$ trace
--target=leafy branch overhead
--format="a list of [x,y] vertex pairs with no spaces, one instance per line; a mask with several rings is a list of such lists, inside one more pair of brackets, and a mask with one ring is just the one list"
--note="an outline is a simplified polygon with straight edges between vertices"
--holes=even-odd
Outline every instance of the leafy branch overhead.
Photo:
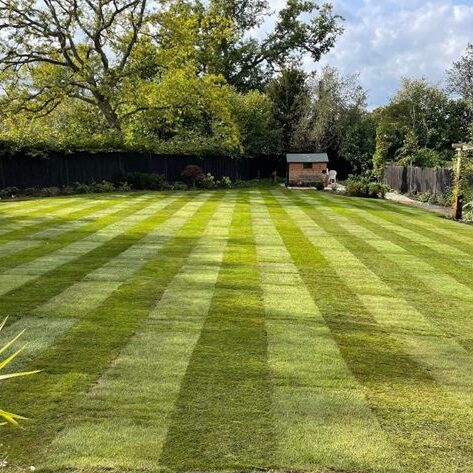
[[[186,123],[189,116],[207,123],[211,134],[224,123],[230,134],[233,128],[221,106],[209,105],[218,88],[223,89],[228,85],[238,90],[262,87],[273,71],[307,53],[317,60],[332,47],[341,29],[339,16],[334,14],[330,5],[319,5],[311,1],[289,0],[280,13],[273,31],[258,41],[253,32],[271,12],[267,2],[259,0],[220,1],[178,0],[0,0],[0,28],[3,40],[0,50],[0,62],[3,110],[38,119],[49,115],[63,107],[85,109],[93,116],[88,121],[99,121],[93,128],[123,141],[135,139],[137,126],[129,133],[128,124],[150,113],[157,119],[159,129],[140,131],[140,141],[174,136],[181,126],[176,110],[184,110]],[[177,94],[174,85],[177,74],[180,89],[187,88],[184,96]],[[195,134],[206,135],[199,126]],[[238,140],[236,136],[229,139],[229,144]],[[311,17],[306,21],[300,18]]]

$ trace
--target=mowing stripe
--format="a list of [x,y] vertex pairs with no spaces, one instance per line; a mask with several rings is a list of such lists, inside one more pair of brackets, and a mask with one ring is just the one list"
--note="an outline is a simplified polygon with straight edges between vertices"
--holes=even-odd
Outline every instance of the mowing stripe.
[[[158,212],[146,218],[124,233],[118,235],[104,245],[98,246],[96,249],[82,255],[77,259],[39,277],[20,290],[13,291],[4,296],[0,297],[0,311],[7,315],[23,315],[29,313],[41,304],[47,301],[107,262],[127,249],[155,227],[169,218],[187,202],[194,197],[192,193],[182,194]],[[116,222],[122,216],[120,213],[104,219],[105,223]],[[103,220],[100,226],[96,223],[91,224],[90,230],[105,229]],[[121,214],[129,215],[137,209],[132,205],[127,211]],[[55,247],[64,248],[65,242],[63,241]],[[77,236],[74,236],[73,241],[77,241]],[[89,235],[94,236],[89,231]]]
[[[473,393],[470,388],[473,384],[473,370],[472,357],[455,341],[447,337],[422,314],[412,307],[360,261],[358,257],[352,253],[314,221],[307,218],[307,213],[299,207],[287,205],[288,214],[304,233],[308,240],[313,243],[329,261],[338,261],[334,269],[342,281],[357,294],[359,299],[376,321],[401,343],[404,348],[416,361],[429,370],[431,374],[451,395],[459,400],[469,399],[468,403],[473,409]],[[279,192],[273,193],[281,204],[290,203],[291,199]],[[321,246],[319,240],[320,235],[332,241],[330,246]]]
[[34,310],[34,313],[58,316],[74,316],[78,317],[87,315],[103,302],[128,279],[143,267],[149,259],[155,257],[157,253],[187,222],[205,203],[209,198],[210,194],[200,194],[193,200],[180,209],[170,218],[153,229],[136,243],[102,266],[85,276],[83,280],[76,283]]
[[[40,257],[50,254],[67,245],[80,240],[108,224],[119,220],[132,214],[136,211],[142,208],[144,203],[152,200],[151,196],[134,199],[127,203],[117,203],[111,200],[111,205],[103,207],[98,211],[90,208],[85,211],[81,211],[81,214],[85,212],[84,219],[84,225],[82,225],[74,231],[66,231],[59,236],[47,238],[43,231],[38,232],[37,236],[46,238],[43,240],[39,240],[39,245],[33,244],[29,239],[23,240],[26,250],[15,250],[0,258],[0,274],[10,269],[25,263],[30,262]],[[47,221],[45,233],[48,233]]]
[[40,257],[30,262],[15,267],[0,275],[0,295],[5,294],[67,263],[77,260],[82,256],[103,245],[114,238],[131,230],[139,223],[148,218],[179,198],[178,196],[169,196],[162,200],[150,204],[132,215],[104,227],[92,234],[80,240],[67,245],[48,255]]
[[278,448],[275,461],[278,467],[304,469],[313,469],[321,466],[345,471],[371,469],[384,472],[394,462],[395,451],[369,408],[362,389],[348,368],[332,335],[298,272],[293,260],[286,248],[261,197],[252,197],[253,225],[261,273],[269,344],[269,361],[273,383],[273,406],[278,437]]
[[96,208],[107,201],[88,201],[71,203],[70,205],[57,207],[51,210],[38,211],[39,215],[37,218],[31,219],[29,218],[24,220],[15,218],[9,225],[3,225],[0,234],[2,240],[14,238],[18,238],[18,236],[28,234],[43,227],[49,226],[61,217],[65,217],[72,220],[78,212],[79,213],[84,210]]
[[[23,458],[25,466],[53,460],[44,450],[69,418],[72,424],[87,413],[81,409],[81,397],[90,390],[91,384],[99,378],[132,337],[142,321],[146,319],[172,279],[185,262],[196,241],[201,235],[211,218],[222,195],[215,191],[207,203],[163,249],[160,253],[121,287],[111,295],[106,304],[100,307],[86,318],[79,321],[58,344],[35,361],[35,367],[46,370],[48,375],[40,379],[32,377],[22,380],[21,384],[13,383],[2,388],[2,400],[13,410],[28,404],[28,415],[33,419],[25,430],[13,432],[6,431],[1,442],[10,446],[10,464]],[[164,219],[178,207],[177,203],[168,207],[150,221],[151,228],[158,218]],[[193,194],[188,192],[186,199],[192,198]],[[122,415],[117,422],[125,421]],[[58,470],[52,465],[51,471]],[[124,386],[124,392],[130,387]]]
[[52,240],[72,231],[78,231],[91,223],[92,219],[97,219],[103,216],[125,209],[127,206],[117,201],[107,208],[103,209],[103,201],[85,205],[73,211],[67,209],[67,221],[51,227],[51,223],[56,221],[56,219],[48,220],[28,226],[24,226],[19,230],[14,230],[8,234],[7,241],[0,246],[0,257],[3,258],[12,254],[27,250],[44,244],[44,240]]
[[90,202],[85,203],[83,199],[75,199],[73,200],[57,202],[51,205],[51,201],[48,206],[39,206],[33,210],[28,211],[24,210],[19,212],[15,211],[8,211],[5,215],[0,214],[0,222],[2,225],[0,231],[0,237],[4,238],[6,235],[36,226],[52,220],[52,215],[66,215],[76,207],[89,206],[93,206],[94,202]]
[[[471,352],[473,351],[473,339],[471,335],[473,328],[473,321],[470,316],[471,297],[468,296],[473,280],[468,271],[458,268],[455,262],[434,253],[422,246],[418,247],[415,243],[407,243],[403,237],[397,237],[388,231],[387,235],[391,241],[378,240],[384,235],[383,227],[371,224],[347,212],[335,218],[332,212],[328,212],[323,208],[312,206],[312,199],[294,198],[302,203],[307,213],[324,227],[385,283],[409,304],[420,312],[446,334],[453,337],[465,348]],[[345,222],[348,215],[355,222],[362,221],[362,226]],[[471,258],[466,257],[465,266],[469,261],[471,267]],[[310,209],[304,203],[310,201]],[[332,207],[333,211],[337,212],[337,207]],[[433,265],[427,265],[422,259]],[[392,243],[399,241],[400,245]],[[373,228],[373,232],[367,228]]]
[[311,293],[337,342],[350,370],[364,387],[369,404],[392,441],[402,453],[399,459],[403,471],[410,472],[426,471],[427,466],[432,467],[432,471],[451,472],[470,471],[473,466],[472,457],[464,452],[471,450],[473,426],[467,413],[432,377],[431,372],[421,367],[413,357],[407,355],[399,340],[380,325],[361,302],[357,294],[343,281],[351,278],[358,281],[358,286],[363,288],[363,294],[379,294],[379,289],[362,280],[359,272],[352,272],[350,267],[344,269],[346,275],[342,279],[335,270],[341,262],[323,256],[322,249],[332,250],[339,246],[333,237],[341,232],[329,236],[312,222],[310,228],[311,240],[300,227],[308,221],[307,215],[298,214],[299,224],[295,223],[289,213],[296,204],[286,199],[281,207],[274,194],[264,193],[271,216],[307,287]]
[[271,388],[267,360],[267,345],[260,279],[256,257],[247,194],[243,192],[238,198],[229,232],[229,238],[209,311],[183,380],[160,461],[160,466],[176,471],[186,471],[198,469],[266,468],[273,463],[274,442],[271,400]]
[[[346,214],[355,215],[377,226],[381,227],[414,243],[425,246],[436,251],[442,255],[447,255],[451,259],[455,259],[455,262],[462,264],[465,258],[470,259],[473,254],[473,241],[468,241],[463,238],[456,238],[455,229],[447,230],[441,226],[447,220],[439,218],[434,224],[428,224],[426,228],[420,223],[425,223],[423,214],[416,219],[407,221],[375,209],[369,204],[358,203],[354,206],[350,206],[350,202],[337,198],[336,200],[330,199],[326,196],[317,195],[313,197],[320,203],[329,205],[334,204],[339,212],[342,208]],[[457,227],[462,227],[457,223]]]
[[[420,258],[443,273],[447,274],[455,279],[460,283],[466,285],[470,288],[473,288],[473,276],[470,272],[472,255],[455,247],[450,246],[451,240],[444,237],[440,237],[449,243],[440,243],[435,239],[428,236],[421,237],[422,243],[420,243],[415,239],[416,233],[411,232],[411,235],[406,235],[401,225],[392,223],[370,214],[366,210],[357,209],[353,211],[349,205],[340,203],[339,199],[332,199],[332,202],[327,201],[325,196],[319,200],[319,195],[312,202],[317,202],[316,207],[319,208],[320,203],[327,204],[331,210],[343,215],[348,218],[360,223],[364,227],[368,228],[383,239],[386,238],[400,246],[412,254],[416,254]],[[315,198],[312,194],[310,197]]]
[[12,372],[29,369],[29,364],[44,351],[51,346],[73,326],[77,319],[47,319],[35,317],[23,317],[5,328],[0,334],[0,347],[4,345],[24,330],[24,333],[15,345],[11,347],[10,351],[5,354],[8,355],[15,351],[20,347],[24,346],[22,353],[8,365],[8,372]]
[[100,418],[86,419],[79,423],[75,422],[55,439],[51,452],[54,464],[61,467],[74,466],[95,468],[106,467],[151,470],[156,468],[167,431],[169,420],[191,355],[209,309],[221,264],[234,205],[234,193],[228,193],[220,205],[189,255],[184,265],[168,285],[160,300],[132,339],[82,403],[82,410],[94,412],[100,409]]
[[0,215],[0,219],[6,218],[10,218],[10,216],[21,217],[33,214],[37,214],[39,215],[44,212],[48,212],[50,210],[64,206],[72,205],[83,202],[83,198],[73,197],[74,198],[48,199],[34,199],[22,202],[22,206],[20,203],[13,204],[8,207],[0,204],[0,212],[6,211],[9,215]]
[[[393,204],[383,201],[384,200],[373,202],[368,199],[358,199],[360,202],[353,207],[364,210],[372,215],[377,215],[386,222],[389,222],[403,226],[408,226],[413,231],[417,232],[421,235],[425,235],[426,229],[431,237],[440,240],[448,245],[453,246],[472,255],[473,251],[473,236],[470,228],[466,225],[462,225],[425,210],[417,210],[406,218],[401,212],[397,212],[397,207],[406,207],[400,203],[391,209]],[[343,198],[347,204],[347,198]]]
[[[334,222],[348,233],[362,238],[366,243],[382,253],[387,258],[396,264],[401,266],[406,270],[411,271],[413,275],[435,291],[442,295],[459,298],[469,302],[473,301],[473,289],[458,281],[450,275],[441,272],[437,269],[403,248],[380,237],[365,227],[353,222],[348,218],[340,214],[334,215],[332,211],[327,210],[325,206],[317,206],[316,211],[324,218]],[[306,203],[313,205],[314,200],[304,193],[299,196]],[[438,244],[433,246],[433,249],[440,252],[444,245]],[[431,253],[426,257],[434,259],[440,258],[440,255],[436,255]],[[395,233],[403,234],[406,230],[395,230]],[[386,226],[388,230],[392,230],[388,223]],[[449,246],[443,250],[451,250]],[[425,244],[425,240],[419,239]]]

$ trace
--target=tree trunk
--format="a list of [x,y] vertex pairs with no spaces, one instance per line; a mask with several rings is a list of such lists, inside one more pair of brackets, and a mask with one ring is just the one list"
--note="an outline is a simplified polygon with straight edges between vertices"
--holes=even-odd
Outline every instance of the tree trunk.
[[97,101],[97,104],[99,108],[107,122],[110,127],[111,128],[117,131],[121,134],[122,130],[121,129],[121,125],[118,116],[106,98],[102,94],[96,93],[98,94],[94,94]]

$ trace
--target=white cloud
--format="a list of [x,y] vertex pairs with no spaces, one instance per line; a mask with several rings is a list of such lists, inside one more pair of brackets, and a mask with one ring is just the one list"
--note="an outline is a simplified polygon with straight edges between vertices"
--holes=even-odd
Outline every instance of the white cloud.
[[[401,76],[425,77],[434,82],[440,82],[445,76],[445,70],[462,55],[468,43],[473,43],[473,2],[462,3],[444,0],[421,1],[415,0],[366,0],[355,2],[334,0],[335,8],[347,17],[345,34],[338,40],[335,49],[323,59],[322,64],[336,65],[343,73],[359,73],[362,84],[369,90],[371,105],[375,106],[385,103],[397,88]],[[353,8],[353,3],[358,3],[357,8]]]

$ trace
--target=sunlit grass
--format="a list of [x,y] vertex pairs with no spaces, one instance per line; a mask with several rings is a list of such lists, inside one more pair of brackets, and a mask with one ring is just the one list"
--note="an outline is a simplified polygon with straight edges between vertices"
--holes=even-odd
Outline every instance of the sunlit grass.
[[341,197],[322,193],[258,189],[249,190],[176,193],[152,193],[34,200],[0,205],[0,317],[10,316],[0,338],[0,347],[24,330],[25,350],[10,365],[12,372],[42,370],[40,375],[2,382],[1,406],[29,418],[20,430],[2,426],[1,439],[12,472],[35,466],[38,471],[200,472],[273,470],[327,473],[452,473],[473,471],[473,230],[426,212],[385,202]]

